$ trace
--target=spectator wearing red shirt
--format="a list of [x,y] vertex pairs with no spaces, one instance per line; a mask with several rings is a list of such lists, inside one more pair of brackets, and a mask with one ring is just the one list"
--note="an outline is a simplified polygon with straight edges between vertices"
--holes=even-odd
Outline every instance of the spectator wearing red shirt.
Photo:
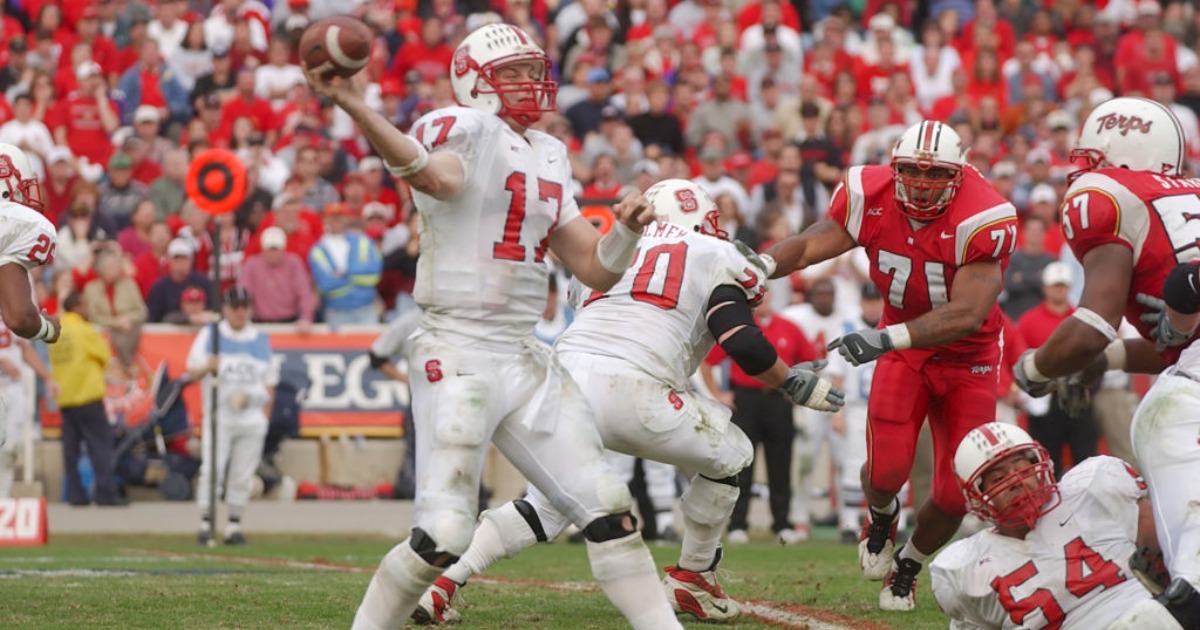
[[[758,381],[731,361],[729,372],[729,392],[717,387],[710,368],[721,363],[728,357],[719,345],[714,347],[700,369],[708,387],[722,403],[733,408],[732,421],[745,432],[753,445],[761,444],[766,462],[773,532],[779,537],[793,537],[793,526],[790,520],[792,447],[795,431],[792,415],[794,405],[786,396]],[[765,299],[755,310],[755,320],[766,338],[775,348],[780,359],[790,365],[818,359],[817,352],[796,325],[782,317],[775,317],[770,299]],[[745,532],[748,528],[747,516],[751,491],[752,474],[741,475],[741,490],[728,527],[732,538],[735,531]]]
[[144,299],[148,296],[151,288],[158,278],[168,273],[168,246],[172,237],[171,229],[165,222],[159,221],[151,225],[149,231],[148,248],[132,260],[136,271],[136,279]]
[[[1063,446],[1069,445],[1073,462],[1077,463],[1097,454],[1099,437],[1097,428],[1089,411],[1078,417],[1071,418],[1062,408],[1058,396],[1048,398],[1049,406],[1044,410],[1034,405],[1047,399],[1038,399],[1029,404],[1029,434],[1046,448],[1055,464],[1056,476],[1061,477],[1066,470],[1063,464]],[[1075,311],[1068,299],[1073,275],[1064,262],[1053,262],[1046,266],[1042,273],[1044,299],[1042,303],[1025,313],[1018,321],[1018,328],[1031,350],[1041,347],[1057,327]]]
[[272,212],[268,213],[259,224],[258,230],[245,248],[245,257],[261,252],[261,238],[266,229],[276,225],[282,228],[287,238],[286,249],[307,261],[310,250],[323,234],[324,229],[321,217],[315,213],[303,208],[299,197],[286,192],[276,196]]
[[130,225],[121,230],[117,236],[117,241],[124,253],[133,259],[137,259],[151,250],[151,228],[156,222],[156,212],[154,204],[151,200],[147,199],[137,205],[130,217]]
[[617,166],[616,159],[610,152],[597,154],[592,165],[592,180],[583,190],[583,197],[590,199],[620,199],[625,186],[617,177]]
[[174,71],[163,61],[157,41],[147,38],[140,45],[138,62],[128,69],[121,77],[119,87],[124,96],[124,104],[122,110],[122,121],[126,124],[133,124],[135,114],[141,106],[150,106],[168,113],[170,118],[183,122],[190,120],[192,106],[189,93],[180,82]]
[[657,29],[661,26],[673,34],[677,39],[682,38],[682,33],[679,28],[667,21],[668,9],[667,0],[647,0],[645,6],[645,16],[642,23],[630,26],[626,33],[625,40],[627,44],[637,41],[654,37]]
[[89,45],[91,49],[91,58],[100,65],[104,75],[108,80],[110,84],[115,83],[118,76],[119,67],[118,52],[116,45],[113,40],[101,33],[99,14],[96,6],[86,6],[80,14],[76,27],[77,41]]
[[1137,17],[1134,29],[1119,38],[1114,60],[1117,82],[1122,95],[1140,95],[1149,97],[1150,91],[1149,78],[1159,72],[1165,72],[1178,81],[1178,67],[1176,58],[1177,40],[1162,29],[1161,8],[1158,0],[1140,0],[1137,4]]
[[63,215],[70,206],[73,188],[79,178],[76,174],[71,153],[67,148],[56,145],[46,155],[46,173],[41,185],[41,190],[44,203],[44,215],[57,227]]
[[443,21],[438,16],[429,16],[422,25],[420,38],[403,44],[397,51],[391,62],[390,75],[402,81],[409,70],[417,70],[425,80],[431,82],[438,77],[446,75],[454,52],[453,47],[446,41]]
[[384,185],[384,169],[382,160],[374,156],[369,156],[362,159],[359,163],[357,169],[358,174],[365,187],[365,204],[375,202],[383,205],[387,212],[389,226],[395,225],[403,219],[402,209],[403,205],[398,191]]
[[782,3],[777,0],[752,0],[743,5],[736,15],[736,24],[740,35],[753,25],[765,22],[764,17],[765,13],[764,6],[773,2],[779,9],[779,23],[795,31],[799,31],[801,27],[800,17],[794,6],[789,2]]
[[261,131],[266,137],[267,145],[274,145],[278,130],[275,113],[269,101],[256,96],[255,69],[243,66],[236,74],[235,93],[222,107],[220,121],[215,136],[227,141],[231,136],[233,124],[239,117],[247,117],[253,122],[254,128]]
[[74,155],[85,158],[93,164],[106,164],[113,150],[110,134],[120,126],[118,106],[108,96],[107,87],[100,65],[92,60],[80,65],[75,71],[80,84],[80,90],[57,104],[53,116],[53,124],[47,124],[53,131],[56,144],[69,147]]

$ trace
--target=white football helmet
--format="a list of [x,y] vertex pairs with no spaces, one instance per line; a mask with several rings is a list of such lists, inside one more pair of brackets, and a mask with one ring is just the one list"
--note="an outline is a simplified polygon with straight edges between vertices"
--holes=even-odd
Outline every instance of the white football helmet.
[[1181,174],[1186,152],[1185,140],[1181,124],[1169,108],[1155,101],[1136,97],[1119,97],[1105,102],[1093,109],[1082,126],[1076,147],[1071,153],[1071,159],[1084,162],[1081,169],[1072,174],[1072,178],[1096,168],[1115,167],[1173,176]]
[[43,211],[44,205],[38,180],[28,158],[20,148],[14,145],[6,143],[0,143],[0,198],[18,203],[39,211]]
[[719,226],[719,211],[715,202],[703,188],[693,182],[683,179],[666,179],[655,184],[645,191],[644,195],[649,202],[655,214],[667,222],[680,226],[688,230],[728,240],[728,233]]
[[[452,59],[450,78],[456,100],[461,105],[512,118],[521,124],[527,126],[538,120],[543,113],[554,111],[556,106],[557,83],[550,78],[551,60],[529,35],[517,27],[510,24],[493,23],[485,25],[472,32],[459,44]],[[501,82],[494,76],[497,69],[508,64],[529,61],[541,62],[542,66],[541,80],[513,82]],[[519,103],[508,102],[519,97]]]
[[[996,422],[992,422],[976,428],[967,434],[957,448],[954,460],[955,473],[970,511],[981,519],[1000,526],[1014,528],[1022,525],[1032,528],[1039,518],[1059,504],[1061,500],[1055,479],[1053,463],[1047,451],[1028,434],[1017,426]],[[1013,471],[998,479],[991,479],[985,489],[984,482],[988,471],[1003,460],[1019,454],[1027,458],[1031,466]],[[1031,478],[1037,481],[1036,489],[1029,488],[1024,482]],[[1007,500],[998,507],[994,501],[1002,496]]]
[[895,181],[895,195],[902,211],[912,218],[921,221],[933,220],[945,212],[963,178],[963,169],[967,162],[967,152],[959,135],[948,125],[937,121],[925,120],[910,127],[905,131],[893,149],[891,163]]

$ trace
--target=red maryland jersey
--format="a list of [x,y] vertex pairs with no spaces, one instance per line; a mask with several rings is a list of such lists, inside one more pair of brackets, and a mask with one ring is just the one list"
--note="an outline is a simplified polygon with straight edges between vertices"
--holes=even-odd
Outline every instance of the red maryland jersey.
[[[1200,259],[1200,179],[1170,177],[1143,171],[1109,168],[1085,173],[1072,183],[1062,206],[1062,231],[1076,258],[1081,260],[1095,247],[1113,242],[1132,250],[1134,263],[1129,294],[1126,298],[1125,318],[1146,338],[1151,339],[1151,326],[1141,321],[1140,316],[1150,310],[1136,302],[1135,295],[1141,292],[1161,298],[1163,281],[1176,264]],[[1183,347],[1169,349],[1162,355],[1173,364]]]
[[[886,299],[881,326],[910,321],[947,302],[957,269],[970,263],[996,261],[1005,266],[1017,240],[1017,220],[1014,206],[1001,196],[977,170],[966,166],[962,183],[944,214],[931,222],[915,222],[902,212],[896,199],[893,172],[889,165],[851,167],[832,198],[830,217],[844,226],[856,243],[864,247],[869,257],[871,279]],[[994,304],[981,328],[974,334],[936,349],[939,354],[960,355],[975,359],[999,355],[999,335],[1003,326],[1001,310]]]

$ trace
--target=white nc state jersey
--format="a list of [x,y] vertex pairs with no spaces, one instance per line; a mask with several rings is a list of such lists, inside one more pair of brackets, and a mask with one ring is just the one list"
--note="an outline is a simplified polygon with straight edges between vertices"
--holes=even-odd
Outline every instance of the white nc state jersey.
[[1106,456],[1091,457],[1065,474],[1059,486],[1063,502],[1040,519],[1024,540],[1003,536],[990,529],[954,543],[938,555],[931,566],[932,590],[940,606],[953,620],[951,629],[1099,630],[1108,626],[1111,621],[1150,595],[1128,569],[1128,559],[1135,550],[1138,516],[1137,500],[1147,495],[1145,481],[1122,460]]
[[555,344],[559,352],[574,351],[623,359],[678,390],[688,390],[688,380],[715,343],[705,320],[712,291],[722,285],[740,286],[751,301],[762,293],[762,279],[758,270],[729,242],[689,231],[671,223],[647,226],[635,259],[618,283],[605,293],[594,292],[572,279],[569,295],[570,304],[578,310],[574,321]]
[[0,201],[0,265],[17,264],[28,270],[53,263],[57,242],[57,233],[50,221],[38,211],[15,202]]
[[521,137],[496,115],[464,107],[447,107],[428,113],[415,123],[411,134],[431,152],[450,151],[462,158],[466,185],[454,199],[442,201],[413,190],[415,204],[421,215],[419,257],[414,298],[425,310],[424,325],[487,341],[502,343],[529,337],[546,306],[548,291],[548,267],[544,261],[550,232],[580,216],[571,188],[571,168],[565,145],[550,135],[530,129]]

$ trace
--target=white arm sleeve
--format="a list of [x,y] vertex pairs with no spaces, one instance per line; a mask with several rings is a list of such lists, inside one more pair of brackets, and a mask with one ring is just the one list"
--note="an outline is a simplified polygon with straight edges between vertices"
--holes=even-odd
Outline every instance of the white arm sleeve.
[[388,324],[385,330],[373,343],[370,348],[370,352],[376,356],[393,358],[399,356],[404,352],[407,339],[413,334],[418,327],[422,312],[418,310],[412,310]]

